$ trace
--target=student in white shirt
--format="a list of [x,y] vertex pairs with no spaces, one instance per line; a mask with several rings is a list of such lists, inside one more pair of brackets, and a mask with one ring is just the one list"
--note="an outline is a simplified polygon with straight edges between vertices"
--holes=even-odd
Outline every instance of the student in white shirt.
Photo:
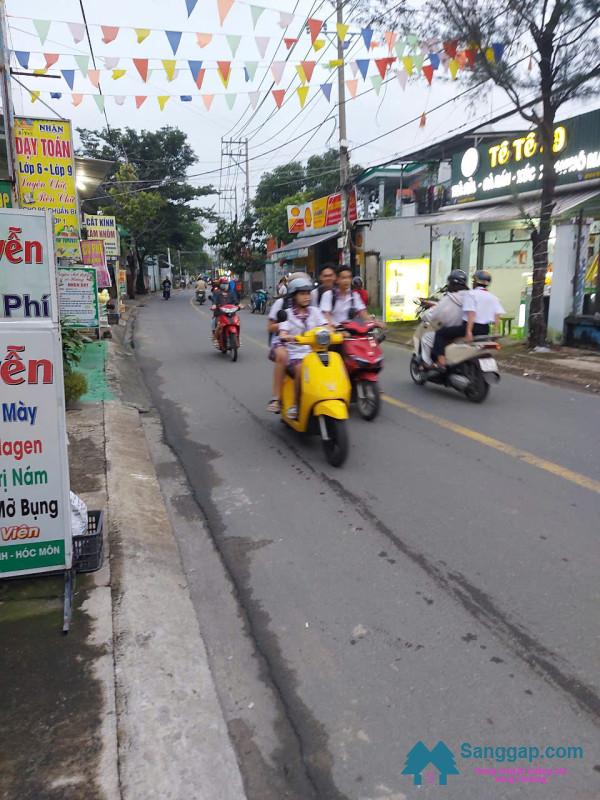
[[488,335],[490,331],[490,326],[497,326],[501,315],[505,312],[497,297],[488,291],[492,278],[489,272],[479,269],[473,276],[473,289],[465,294],[462,307],[463,313],[463,323],[458,326],[441,328],[437,331],[431,356],[440,367],[445,367],[446,361],[444,353],[446,345],[451,341],[463,336],[467,342],[472,342],[474,336]]
[[334,325],[342,324],[352,318],[368,319],[368,314],[365,306],[359,294],[353,291],[351,287],[353,277],[351,267],[342,264],[337,271],[337,281],[335,290],[325,292],[321,299],[320,307],[327,319]]
[[334,289],[336,281],[336,265],[329,263],[325,263],[318,269],[318,278],[319,286],[314,289],[311,293],[311,305],[319,307],[323,296],[326,292]]

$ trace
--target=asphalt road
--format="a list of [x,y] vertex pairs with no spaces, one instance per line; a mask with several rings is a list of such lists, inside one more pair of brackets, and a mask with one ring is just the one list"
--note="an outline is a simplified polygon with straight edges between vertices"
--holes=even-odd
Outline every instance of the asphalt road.
[[[264,409],[270,394],[271,365],[266,358],[265,319],[242,312],[242,349],[236,365],[216,352],[209,343],[210,315],[193,304],[191,292],[175,292],[169,302],[152,299],[138,313],[135,338],[137,359],[164,428],[164,440],[157,434],[154,450],[220,694],[251,800],[451,798],[466,800],[542,797],[546,800],[591,800],[600,796],[598,635],[599,631],[600,405],[596,397],[507,375],[482,406],[474,406],[452,391],[410,383],[407,350],[386,344],[382,413],[374,423],[363,422],[354,412],[350,424],[351,452],[342,470],[327,466],[318,441],[297,437]],[[461,743],[483,746],[582,746],[584,758],[536,761],[533,766],[568,770],[542,786],[520,783],[507,785],[475,773],[475,767],[532,767],[526,760],[500,763],[461,758]],[[439,775],[431,766],[420,789],[402,772],[408,751],[420,739],[431,749],[441,739],[453,750],[460,775],[449,775],[447,788],[427,784]],[[199,529],[200,520],[208,523],[210,543]]]

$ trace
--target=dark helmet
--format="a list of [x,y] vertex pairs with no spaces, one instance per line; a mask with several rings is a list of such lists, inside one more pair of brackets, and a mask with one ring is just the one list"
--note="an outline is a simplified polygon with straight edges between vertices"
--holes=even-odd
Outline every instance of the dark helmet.
[[474,285],[483,286],[488,286],[492,281],[492,277],[490,273],[484,270],[479,270],[474,273],[473,280]]
[[468,281],[467,274],[461,269],[454,269],[449,275],[447,279],[447,286],[450,291],[456,291],[468,288]]
[[362,288],[362,280],[360,276],[355,276],[352,280],[352,286],[358,288]]

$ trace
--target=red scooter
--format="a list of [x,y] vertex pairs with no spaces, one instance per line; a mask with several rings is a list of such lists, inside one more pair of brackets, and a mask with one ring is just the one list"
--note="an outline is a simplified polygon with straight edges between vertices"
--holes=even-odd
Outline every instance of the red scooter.
[[362,418],[368,421],[372,420],[377,416],[380,406],[380,392],[378,382],[378,377],[383,367],[383,352],[379,344],[385,337],[379,324],[375,321],[349,320],[338,327],[345,335],[342,351],[343,360],[352,384],[352,399],[356,400],[358,410]]
[[[240,344],[240,320],[238,314],[240,306],[227,304],[219,307],[217,315],[217,322],[215,332],[215,339],[218,349],[224,354],[229,353],[232,361],[236,363]],[[211,310],[215,311],[217,307],[213,306]]]

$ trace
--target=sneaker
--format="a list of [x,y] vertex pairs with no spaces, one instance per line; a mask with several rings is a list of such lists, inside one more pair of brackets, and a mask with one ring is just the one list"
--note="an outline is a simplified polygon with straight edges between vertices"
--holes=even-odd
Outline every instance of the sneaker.
[[266,410],[270,412],[278,414],[281,413],[281,406],[280,402],[278,398],[273,398],[269,403]]
[[298,409],[296,406],[292,406],[287,410],[286,415],[290,420],[297,420],[298,418]]

